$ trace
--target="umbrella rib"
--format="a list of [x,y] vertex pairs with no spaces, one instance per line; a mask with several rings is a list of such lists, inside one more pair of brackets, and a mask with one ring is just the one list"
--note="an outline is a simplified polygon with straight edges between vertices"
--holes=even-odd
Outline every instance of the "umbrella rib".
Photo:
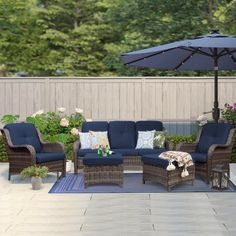
[[195,51],[188,50],[191,51],[191,54],[190,54],[180,63],[173,69],[176,70],[178,69],[188,60],[195,54],[199,51],[198,47],[196,50],[195,48]]
[[232,53],[229,49],[225,48],[225,51],[229,54],[231,59],[232,59],[234,63],[236,63],[236,59]]
[[148,58],[158,55],[164,53],[168,51],[170,51],[176,48],[172,48],[170,49],[165,50],[158,52],[154,53],[150,55],[146,56],[143,57],[126,63],[123,65],[129,65],[136,62],[147,59]]
[[198,49],[192,47],[186,48],[188,47],[179,47],[182,49],[187,51],[196,53],[206,56],[212,57],[212,55],[208,53],[201,51],[200,48],[196,48]]
[[219,57],[224,56],[231,53],[231,54],[235,52],[236,52],[236,50],[234,50],[230,51],[230,50],[226,48],[223,50],[227,52],[226,53],[219,55],[221,56]]

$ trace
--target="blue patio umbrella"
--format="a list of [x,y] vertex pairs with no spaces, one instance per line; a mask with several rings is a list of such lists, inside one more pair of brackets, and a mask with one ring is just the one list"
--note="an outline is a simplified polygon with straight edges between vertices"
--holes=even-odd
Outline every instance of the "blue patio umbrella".
[[213,30],[210,34],[191,39],[184,40],[171,43],[150,48],[122,54],[122,58],[125,65],[141,67],[175,70],[196,70],[207,71],[214,70],[214,107],[212,111],[214,120],[218,123],[220,112],[218,101],[218,70],[236,70],[236,37],[220,34],[218,30]]

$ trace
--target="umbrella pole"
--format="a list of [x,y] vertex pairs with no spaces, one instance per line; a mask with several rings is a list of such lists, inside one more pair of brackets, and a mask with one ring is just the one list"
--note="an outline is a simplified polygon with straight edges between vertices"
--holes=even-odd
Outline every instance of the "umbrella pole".
[[217,50],[215,47],[214,52],[214,107],[212,112],[213,114],[213,118],[216,123],[218,123],[218,122],[220,115],[220,110],[218,106],[219,106],[218,99],[218,63]]

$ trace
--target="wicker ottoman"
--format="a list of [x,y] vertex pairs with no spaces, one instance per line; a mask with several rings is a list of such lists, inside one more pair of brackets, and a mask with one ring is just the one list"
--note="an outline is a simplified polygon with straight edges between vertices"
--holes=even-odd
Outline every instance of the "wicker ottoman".
[[171,171],[167,171],[166,168],[168,166],[169,162],[160,158],[155,154],[151,154],[153,155],[146,155],[142,157],[143,165],[143,183],[145,184],[146,181],[150,181],[159,183],[163,185],[167,188],[168,191],[177,184],[188,181],[191,181],[192,185],[193,185],[195,177],[195,167],[194,165],[187,168],[189,175],[183,178],[181,175],[183,169],[182,167],[178,167],[176,162],[172,162],[176,167],[176,169]]
[[123,183],[123,158],[121,154],[112,154],[108,157],[101,157],[96,154],[92,153],[88,154],[86,154],[83,159],[84,171],[84,185],[86,189],[89,185],[104,184],[116,184],[122,187]]

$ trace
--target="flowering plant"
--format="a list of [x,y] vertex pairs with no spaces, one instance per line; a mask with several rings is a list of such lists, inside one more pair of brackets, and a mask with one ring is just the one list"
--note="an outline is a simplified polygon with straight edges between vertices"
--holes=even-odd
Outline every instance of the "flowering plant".
[[223,120],[224,119],[231,122],[236,123],[236,102],[234,103],[232,104],[234,105],[231,105],[227,103],[224,105],[224,109],[221,112]]
[[60,142],[64,143],[66,147],[67,157],[72,160],[72,154],[73,144],[78,138],[79,133],[79,129],[81,129],[82,124],[85,120],[84,116],[80,113],[76,113],[69,115],[65,115],[66,108],[61,107],[57,109],[57,112],[51,112],[43,113],[41,110],[26,118],[26,122],[32,123],[39,129],[43,139],[50,142]]

